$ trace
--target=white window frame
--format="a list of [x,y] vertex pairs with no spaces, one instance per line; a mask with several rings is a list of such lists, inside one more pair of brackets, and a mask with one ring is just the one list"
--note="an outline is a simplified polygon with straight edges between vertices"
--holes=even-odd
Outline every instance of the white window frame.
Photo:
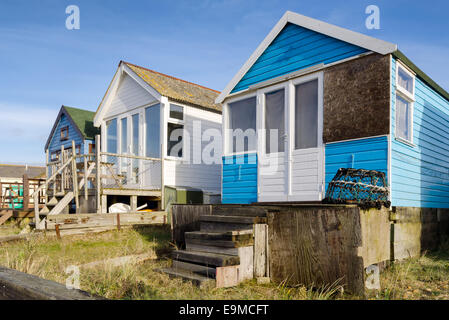
[[[165,126],[166,126],[166,130],[167,136],[163,138],[166,139],[165,142],[165,158],[173,160],[177,160],[182,161],[186,160],[187,155],[186,150],[186,137],[185,133],[186,127],[185,123],[186,121],[186,106],[181,104],[170,101],[168,101],[167,116],[167,120]],[[169,123],[174,124],[181,125],[183,126],[182,149],[182,157],[172,156],[168,154],[168,148],[169,148],[168,144],[169,134],[168,127]],[[183,108],[183,120],[178,119],[170,117],[170,107],[172,104]]]
[[289,111],[289,97],[290,93],[289,82],[285,82],[280,84],[279,84],[258,90],[257,94],[258,96],[258,101],[261,107],[259,110],[261,111],[260,113],[261,117],[260,122],[261,126],[259,127],[266,130],[266,94],[269,93],[280,90],[284,89],[284,132],[285,130],[284,138],[284,151],[280,152],[270,152],[268,155],[266,152],[266,134],[265,130],[264,133],[260,139],[260,145],[258,145],[259,149],[259,154],[264,157],[280,155],[281,154],[286,154],[286,152],[289,147],[289,143],[285,141],[288,137],[289,133],[288,132],[288,121],[289,117],[287,116]]
[[120,147],[119,140],[120,139],[119,132],[119,126],[120,128],[119,120],[120,122],[119,117],[115,116],[104,120],[104,135],[103,146],[105,147],[103,152],[108,152],[108,136],[107,138],[108,132],[107,123],[115,119],[116,121],[117,129],[117,153]]
[[296,132],[290,132],[291,136],[291,148],[292,152],[304,150],[320,148],[321,150],[323,147],[323,127],[324,93],[324,77],[323,72],[319,72],[291,80],[290,83],[290,89],[291,95],[290,99],[291,103],[291,120],[290,127],[292,130],[296,130],[295,124],[296,110],[295,106],[296,102],[295,89],[298,85],[316,80],[318,81],[318,113],[317,136],[317,146],[313,148],[296,149],[295,146],[296,142],[295,140]]
[[[143,108],[143,143],[144,141],[143,148],[143,154],[146,158],[147,150],[146,151],[147,146],[147,140],[146,142],[147,136],[147,128],[146,109],[154,106],[159,105],[159,109],[160,115],[162,114],[163,110],[163,105],[161,102],[157,101],[157,102],[151,104],[144,107]],[[162,136],[160,132],[159,139],[160,139],[159,143],[160,157],[162,157],[162,152],[161,148],[162,140]],[[160,129],[162,128],[161,124],[159,119]]]
[[[414,128],[414,113],[415,93],[416,89],[415,87],[416,79],[416,75],[409,70],[404,64],[397,60],[396,67],[396,80],[395,87],[396,85],[395,108],[395,139],[403,143],[411,146],[415,146],[413,140],[414,142],[414,136],[413,132]],[[398,131],[398,117],[397,96],[398,96],[408,102],[410,106],[410,113],[409,117],[410,129],[410,141],[404,138],[399,136]],[[413,94],[412,94],[404,88],[399,85],[399,67],[412,78],[412,88]]]
[[233,156],[249,154],[258,153],[258,131],[257,129],[258,125],[258,121],[257,117],[259,104],[258,99],[257,92],[251,92],[253,93],[237,96],[239,97],[234,97],[226,101],[223,107],[223,114],[222,123],[224,129],[223,132],[226,133],[229,128],[229,104],[230,104],[251,98],[256,98],[256,129],[255,127],[256,135],[256,146],[254,150],[241,151],[239,152],[227,151],[230,149],[228,148],[230,141],[226,134],[223,134],[223,156]]

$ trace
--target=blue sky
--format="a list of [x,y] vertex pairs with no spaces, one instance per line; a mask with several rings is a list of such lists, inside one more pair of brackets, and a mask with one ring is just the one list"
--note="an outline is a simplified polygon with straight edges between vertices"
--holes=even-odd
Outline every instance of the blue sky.
[[[379,0],[329,1],[233,0],[149,1],[114,1],[0,0],[0,163],[22,163],[35,164],[44,162],[44,146],[61,104],[96,111],[120,60],[124,60],[216,89],[222,90],[287,9],[343,27],[398,44],[401,51],[445,89],[449,91],[449,38],[447,34],[449,5],[448,1],[409,1]],[[381,30],[369,30],[365,28],[365,8],[371,4],[379,6],[381,15]],[[81,22],[80,30],[67,30],[65,8],[72,3],[80,8]]]

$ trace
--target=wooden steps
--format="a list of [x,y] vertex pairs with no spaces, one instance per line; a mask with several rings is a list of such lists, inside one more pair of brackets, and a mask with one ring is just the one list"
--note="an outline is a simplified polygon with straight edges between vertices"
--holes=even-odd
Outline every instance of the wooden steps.
[[254,231],[258,225],[267,224],[267,218],[266,209],[247,207],[218,206],[213,208],[212,215],[199,216],[200,231],[186,232],[184,236],[187,249],[174,251],[172,255],[173,263],[171,268],[167,268],[162,271],[173,277],[179,277],[199,284],[214,278],[216,287],[227,287],[234,286],[245,280],[253,278],[254,274],[255,243],[254,236]]
[[186,281],[190,281],[191,282],[195,285],[199,287],[208,286],[206,285],[214,286],[215,284],[215,280],[206,276],[203,276],[199,274],[194,273],[184,269],[176,269],[172,267],[173,268],[165,268],[157,269],[155,270],[166,274],[170,277],[173,278],[180,278]]
[[13,212],[9,210],[8,211],[0,212],[0,225],[4,224],[7,220],[13,216]]
[[227,215],[209,215],[200,217],[200,230],[207,232],[218,232],[218,233],[230,231],[235,231],[252,230],[254,224],[266,222],[266,218],[262,217],[233,216]]
[[172,253],[172,257],[176,260],[187,262],[191,262],[202,265],[207,266],[220,267],[238,265],[240,261],[238,256],[212,253],[196,251],[190,251],[178,250],[173,252]]
[[185,270],[190,272],[196,274],[207,277],[208,278],[215,278],[216,276],[216,268],[185,262],[177,260],[173,260],[172,269],[179,270]]

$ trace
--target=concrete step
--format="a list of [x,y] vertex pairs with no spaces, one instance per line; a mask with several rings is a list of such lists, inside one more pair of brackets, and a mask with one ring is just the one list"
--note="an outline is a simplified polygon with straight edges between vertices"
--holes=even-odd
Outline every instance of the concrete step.
[[238,256],[221,254],[212,253],[196,251],[190,251],[179,250],[172,252],[172,259],[196,264],[200,264],[204,266],[216,267],[220,267],[236,265],[240,265],[240,259]]
[[210,278],[215,278],[216,274],[216,268],[185,262],[177,260],[173,260],[172,269],[179,270],[184,270],[200,275]]
[[156,271],[167,274],[172,278],[180,278],[186,281],[190,281],[195,285],[200,286],[198,287],[207,286],[215,286],[215,279],[193,273],[183,269],[167,268],[159,268],[161,269],[156,269]]
[[214,206],[213,209],[212,214],[215,215],[225,215],[238,216],[261,217],[266,217],[267,213],[266,209],[258,207],[245,206],[237,205],[217,205],[219,206]]

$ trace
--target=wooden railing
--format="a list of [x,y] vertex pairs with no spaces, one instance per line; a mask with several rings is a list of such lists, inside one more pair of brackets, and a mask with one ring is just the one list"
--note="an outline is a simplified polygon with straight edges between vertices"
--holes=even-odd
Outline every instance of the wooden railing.
[[[30,196],[43,184],[45,183],[45,179],[29,179],[27,175],[25,174],[22,179],[22,182],[4,182],[0,181],[0,209],[10,209],[14,210],[19,209],[27,210],[30,206],[34,205],[34,198]],[[45,189],[40,192],[38,199],[38,204],[41,205],[45,203]]]

